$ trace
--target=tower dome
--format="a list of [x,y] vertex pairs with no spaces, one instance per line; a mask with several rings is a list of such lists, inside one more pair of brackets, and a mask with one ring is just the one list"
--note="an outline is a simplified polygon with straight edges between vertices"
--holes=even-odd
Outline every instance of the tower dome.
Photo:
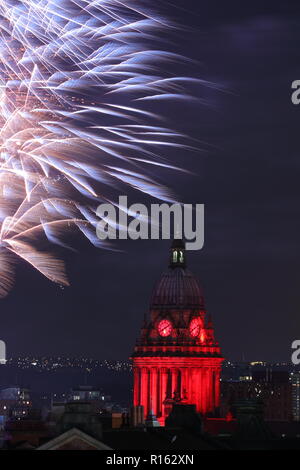
[[151,414],[156,416],[161,425],[165,425],[165,419],[170,413],[174,405],[193,405],[199,414],[205,415],[216,412],[220,404],[220,382],[221,366],[223,359],[219,345],[214,336],[214,329],[211,321],[207,319],[201,285],[196,277],[186,269],[185,248],[183,241],[177,239],[172,243],[169,268],[161,277],[155,286],[151,298],[150,315],[144,317],[143,325],[132,355],[134,380],[133,401],[135,406],[141,407],[144,418]]
[[204,309],[204,300],[203,291],[198,279],[186,268],[185,251],[184,242],[181,240],[174,240],[171,249],[171,255],[169,269],[163,273],[161,277],[156,284],[151,295],[150,306],[151,309],[164,308],[170,308],[174,307],[181,308],[187,308]]

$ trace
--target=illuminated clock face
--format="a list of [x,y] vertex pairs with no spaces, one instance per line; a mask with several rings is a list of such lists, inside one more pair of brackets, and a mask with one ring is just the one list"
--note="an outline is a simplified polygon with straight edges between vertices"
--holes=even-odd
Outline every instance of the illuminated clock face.
[[166,337],[170,335],[172,331],[172,325],[170,321],[168,320],[161,320],[158,325],[158,330],[159,334],[163,337]]
[[196,318],[192,319],[189,327],[189,331],[191,336],[194,337],[199,337],[201,326],[200,320],[199,318]]

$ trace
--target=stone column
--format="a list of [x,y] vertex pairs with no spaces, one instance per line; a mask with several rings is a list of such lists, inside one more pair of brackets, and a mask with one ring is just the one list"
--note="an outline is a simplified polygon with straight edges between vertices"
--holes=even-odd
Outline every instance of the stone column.
[[177,392],[178,388],[178,376],[177,369],[173,368],[171,370],[171,397],[173,400],[175,392]]
[[201,369],[199,368],[196,369],[195,386],[194,384],[196,391],[196,406],[197,412],[201,412],[201,399],[202,395],[201,378]]
[[144,408],[144,416],[146,417],[148,413],[148,370],[146,367],[142,367],[141,369],[140,382],[140,403]]
[[200,366],[197,370],[197,382],[198,398],[197,407],[197,411],[201,413],[202,411],[202,369]]
[[181,388],[180,393],[182,401],[188,394],[188,390],[187,375],[187,370],[186,368],[182,368],[180,369],[181,381]]
[[133,371],[134,377],[134,406],[137,406],[141,404],[140,401],[140,385],[141,387],[140,380],[140,371],[138,367],[134,367]]
[[167,368],[161,368],[160,371],[160,410],[161,416],[164,416],[164,402],[166,398],[167,390],[167,386],[168,372]]
[[157,415],[158,411],[158,406],[157,399],[158,393],[157,382],[157,378],[158,372],[156,367],[153,367],[151,370],[151,395],[152,409],[154,414]]
[[215,401],[214,405],[215,407],[219,407],[220,405],[220,370],[218,369],[216,369],[215,374],[214,384],[215,394]]
[[192,404],[193,402],[193,398],[192,391],[193,393],[192,378],[192,369],[190,366],[187,370],[187,390],[188,404]]
[[209,383],[208,389],[209,405],[208,403],[209,409],[209,411],[212,411],[214,408],[214,398],[215,390],[214,388],[215,386],[213,378],[213,368],[210,367],[208,371],[208,378],[209,376],[208,385]]
[[202,406],[203,414],[206,414],[208,411],[208,392],[209,394],[208,385],[208,372],[207,367],[203,369],[202,377],[203,375],[202,382]]

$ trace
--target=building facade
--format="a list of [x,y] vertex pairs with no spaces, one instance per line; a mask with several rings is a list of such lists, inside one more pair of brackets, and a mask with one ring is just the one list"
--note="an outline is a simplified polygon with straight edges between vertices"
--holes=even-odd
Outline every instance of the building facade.
[[134,406],[143,406],[145,418],[149,413],[155,414],[162,425],[170,412],[174,403],[195,404],[198,412],[204,414],[212,413],[219,407],[220,397],[220,375],[221,365],[223,360],[219,346],[214,337],[214,331],[211,320],[207,318],[204,302],[203,292],[198,280],[186,267],[186,257],[184,243],[180,240],[174,240],[171,250],[169,269],[165,272],[155,286],[152,295],[150,305],[150,318],[145,320],[132,355],[134,380]]
[[300,420],[300,374],[299,372],[295,372],[291,374],[292,397],[292,412],[293,420],[299,422]]

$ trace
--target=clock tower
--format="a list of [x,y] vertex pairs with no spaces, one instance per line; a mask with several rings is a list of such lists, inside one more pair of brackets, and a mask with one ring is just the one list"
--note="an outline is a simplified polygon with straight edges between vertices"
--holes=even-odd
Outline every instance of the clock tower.
[[175,239],[171,248],[169,268],[155,285],[150,302],[150,319],[145,321],[133,352],[132,356],[134,380],[134,406],[143,405],[145,418],[149,413],[155,414],[162,425],[170,412],[174,403],[194,404],[198,412],[203,414],[212,413],[219,407],[220,395],[220,375],[221,365],[223,360],[219,346],[215,339],[212,323],[207,317],[202,289],[198,280],[186,267],[186,258],[184,241]]

